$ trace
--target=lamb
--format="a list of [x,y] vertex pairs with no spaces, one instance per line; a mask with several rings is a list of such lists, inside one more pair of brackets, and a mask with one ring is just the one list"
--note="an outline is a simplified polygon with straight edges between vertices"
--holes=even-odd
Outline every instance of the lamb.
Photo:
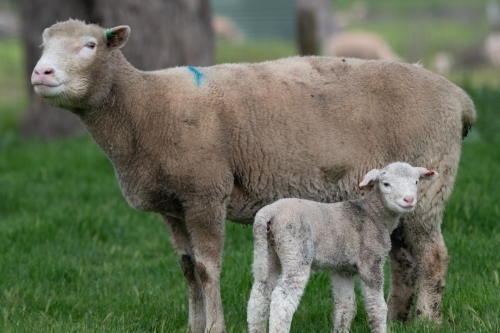
[[363,199],[328,204],[300,199],[282,199],[261,209],[256,215],[254,225],[254,281],[248,306],[249,333],[265,333],[269,315],[270,333],[289,332],[293,315],[298,305],[312,269],[333,271],[332,281],[335,305],[334,332],[348,331],[356,312],[354,288],[354,274],[360,275],[370,325],[372,332],[386,332],[387,307],[383,295],[383,266],[391,246],[390,235],[397,225],[402,214],[410,213],[415,209],[417,201],[417,184],[420,179],[435,180],[439,175],[435,171],[395,161],[381,170],[374,169],[367,173],[358,185],[359,189],[372,189]]
[[139,71],[128,63],[119,49],[124,46],[130,33],[129,26],[119,26],[106,30],[98,26],[74,20],[56,23],[43,32],[43,53],[32,74],[31,81],[36,92],[52,105],[69,110],[79,117],[92,137],[110,159],[123,194],[133,208],[158,213],[168,228],[188,285],[189,305],[189,324],[193,332],[224,332],[225,328],[220,291],[221,262],[226,218],[234,222],[251,224],[257,210],[285,196],[324,202],[335,202],[358,197],[356,181],[368,171],[398,160],[442,170],[443,176],[429,188],[420,187],[425,193],[414,213],[403,219],[393,235],[391,290],[389,301],[389,319],[408,319],[416,286],[419,291],[417,313],[439,323],[448,256],[440,229],[444,203],[449,196],[457,173],[462,137],[470,129],[476,118],[473,102],[461,89],[447,80],[420,67],[398,62],[320,57],[296,57],[254,64],[227,64],[208,67],[179,67],[149,72]]

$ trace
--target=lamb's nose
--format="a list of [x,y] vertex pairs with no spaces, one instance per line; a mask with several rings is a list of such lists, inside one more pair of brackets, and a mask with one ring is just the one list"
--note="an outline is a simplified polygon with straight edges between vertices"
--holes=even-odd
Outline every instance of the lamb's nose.
[[414,200],[414,198],[412,197],[404,197],[404,201],[409,204],[412,204]]
[[54,69],[49,67],[39,67],[41,68],[36,68],[34,69],[34,73],[37,75],[53,75],[54,73]]

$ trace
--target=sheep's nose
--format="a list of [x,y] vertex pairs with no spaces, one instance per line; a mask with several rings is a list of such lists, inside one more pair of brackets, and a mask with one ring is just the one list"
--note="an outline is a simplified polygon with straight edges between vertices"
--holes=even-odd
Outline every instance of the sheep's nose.
[[414,198],[412,197],[404,197],[404,201],[409,204],[412,204],[414,200]]
[[37,75],[43,75],[47,76],[54,75],[55,70],[53,68],[49,67],[38,67],[34,69],[34,74]]

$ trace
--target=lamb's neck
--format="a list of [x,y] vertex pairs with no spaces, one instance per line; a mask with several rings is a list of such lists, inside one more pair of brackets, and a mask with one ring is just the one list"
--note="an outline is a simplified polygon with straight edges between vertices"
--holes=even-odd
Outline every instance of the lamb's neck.
[[364,198],[360,200],[361,204],[377,223],[381,223],[388,229],[390,233],[396,228],[400,220],[401,214],[397,213],[386,208],[383,202],[383,200],[378,188],[375,186]]
[[131,160],[137,152],[138,138],[141,122],[139,118],[141,115],[141,108],[145,107],[141,105],[140,96],[141,92],[145,84],[144,73],[136,69],[120,55],[115,61],[114,66],[115,74],[114,79],[109,88],[109,92],[100,105],[93,108],[80,117],[82,121],[93,138],[116,167]]

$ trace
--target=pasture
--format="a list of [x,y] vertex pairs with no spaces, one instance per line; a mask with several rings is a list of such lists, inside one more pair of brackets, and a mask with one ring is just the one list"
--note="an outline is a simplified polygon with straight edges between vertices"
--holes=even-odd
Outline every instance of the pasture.
[[[23,85],[27,83],[22,74],[22,53],[19,40],[0,41],[0,332],[83,332],[185,332],[188,320],[187,286],[169,239],[168,232],[158,217],[151,213],[138,212],[129,207],[119,190],[110,162],[88,136],[48,142],[22,139],[18,133],[20,115],[27,104]],[[500,143],[500,94],[497,69],[484,68],[473,72],[453,73],[450,77],[470,94],[476,105],[479,120],[464,142],[458,178],[444,215],[442,230],[451,257],[443,306],[443,325],[439,327],[425,321],[412,319],[407,324],[393,323],[389,325],[389,332],[500,332]],[[228,221],[221,284],[227,332],[244,332],[246,328],[246,307],[251,287],[252,229]],[[332,328],[331,312],[333,307],[328,273],[313,275],[292,323],[292,332],[329,332]],[[217,62],[263,60],[287,56],[297,52],[292,44],[261,43],[238,45],[219,43]],[[353,332],[369,332],[361,294],[357,285],[358,313],[352,327]],[[370,26],[394,41],[396,50],[404,54],[403,38],[378,22]],[[465,35],[460,27],[453,30],[457,37]],[[436,33],[436,46],[442,36]]]

